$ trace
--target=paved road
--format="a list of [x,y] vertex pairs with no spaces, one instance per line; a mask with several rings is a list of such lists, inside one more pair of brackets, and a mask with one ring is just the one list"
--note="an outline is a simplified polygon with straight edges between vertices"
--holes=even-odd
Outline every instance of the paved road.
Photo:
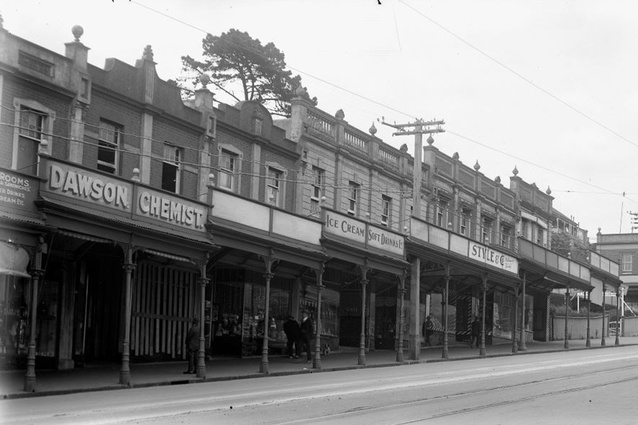
[[433,424],[514,424],[595,423],[638,424],[638,405],[635,394],[638,384],[638,347],[618,347],[613,349],[575,352],[566,352],[389,367],[381,368],[185,385],[0,401],[3,424],[141,424],[400,424],[422,423]]

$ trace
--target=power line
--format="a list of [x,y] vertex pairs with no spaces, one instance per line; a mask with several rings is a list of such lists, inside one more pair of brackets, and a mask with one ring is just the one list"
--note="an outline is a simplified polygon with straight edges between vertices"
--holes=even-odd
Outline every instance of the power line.
[[638,148],[638,144],[628,139],[606,125],[595,119],[564,100],[560,98],[544,88],[487,53],[461,37],[441,24],[417,9],[409,5],[404,0],[397,0],[402,4],[450,35],[488,59],[514,75],[528,84],[567,107],[576,113],[597,125],[622,140]]

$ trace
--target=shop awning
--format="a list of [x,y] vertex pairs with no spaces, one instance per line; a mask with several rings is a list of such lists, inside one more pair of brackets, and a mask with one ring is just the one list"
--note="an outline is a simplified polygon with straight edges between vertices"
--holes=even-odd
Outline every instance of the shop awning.
[[29,255],[26,250],[18,246],[8,242],[0,241],[0,275],[7,275],[31,278],[26,269],[29,262]]

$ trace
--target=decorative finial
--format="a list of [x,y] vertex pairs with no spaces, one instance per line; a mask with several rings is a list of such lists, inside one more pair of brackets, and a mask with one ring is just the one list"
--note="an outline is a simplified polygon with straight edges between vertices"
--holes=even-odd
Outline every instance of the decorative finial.
[[374,123],[373,121],[372,125],[369,130],[369,133],[374,136],[377,132],[377,130],[374,124]]
[[151,45],[147,45],[144,50],[144,52],[142,58],[144,60],[148,60],[153,61],[153,53]]
[[406,153],[408,151],[408,147],[405,143],[401,145],[400,150],[402,153]]
[[335,117],[339,120],[343,120],[345,118],[345,114],[343,110],[341,109],[340,109],[335,113]]
[[500,176],[496,176],[495,178],[495,182],[498,184],[502,183],[501,182],[501,180]]
[[481,167],[478,161],[479,160],[477,160],[473,168],[476,170],[474,171],[479,171]]
[[453,157],[454,160],[459,160],[460,156],[459,156],[458,152],[454,152]]
[[546,194],[549,195],[551,195],[552,192],[550,187],[548,185],[547,191],[546,189]]
[[430,146],[431,145],[434,143],[434,140],[431,134],[430,134],[427,140],[427,142]]
[[72,33],[75,39],[74,40],[75,42],[79,42],[80,41],[80,37],[82,36],[84,31],[82,27],[80,25],[76,25],[72,27]]
[[512,172],[514,176],[517,176],[519,172],[516,166],[515,167]]
[[199,77],[199,81],[202,85],[205,90],[207,88],[207,84],[210,83],[210,77],[206,74],[201,74]]

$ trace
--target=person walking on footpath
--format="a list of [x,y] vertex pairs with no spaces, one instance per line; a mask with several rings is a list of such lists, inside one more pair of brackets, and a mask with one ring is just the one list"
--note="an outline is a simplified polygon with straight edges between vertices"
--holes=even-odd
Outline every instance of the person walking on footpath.
[[471,325],[471,348],[478,348],[480,339],[481,329],[481,324],[478,317],[476,315]]
[[306,362],[309,362],[312,358],[311,352],[312,350],[311,343],[314,332],[314,324],[312,320],[309,316],[308,312],[304,312],[302,321],[300,327],[301,339],[306,351]]
[[188,363],[188,369],[183,374],[192,374],[196,373],[196,360],[199,349],[200,330],[199,325],[199,318],[192,318],[192,324],[187,333],[185,342],[185,346]]
[[[293,358],[298,359],[300,355],[301,351],[300,344],[300,326],[293,316],[289,316],[287,320],[284,324],[283,328],[287,338],[287,353],[289,358],[292,359]],[[294,347],[294,353],[293,350],[293,345]]]
[[431,315],[428,315],[422,327],[422,334],[425,342],[425,346],[430,346],[430,339],[432,334],[433,328],[433,324]]

